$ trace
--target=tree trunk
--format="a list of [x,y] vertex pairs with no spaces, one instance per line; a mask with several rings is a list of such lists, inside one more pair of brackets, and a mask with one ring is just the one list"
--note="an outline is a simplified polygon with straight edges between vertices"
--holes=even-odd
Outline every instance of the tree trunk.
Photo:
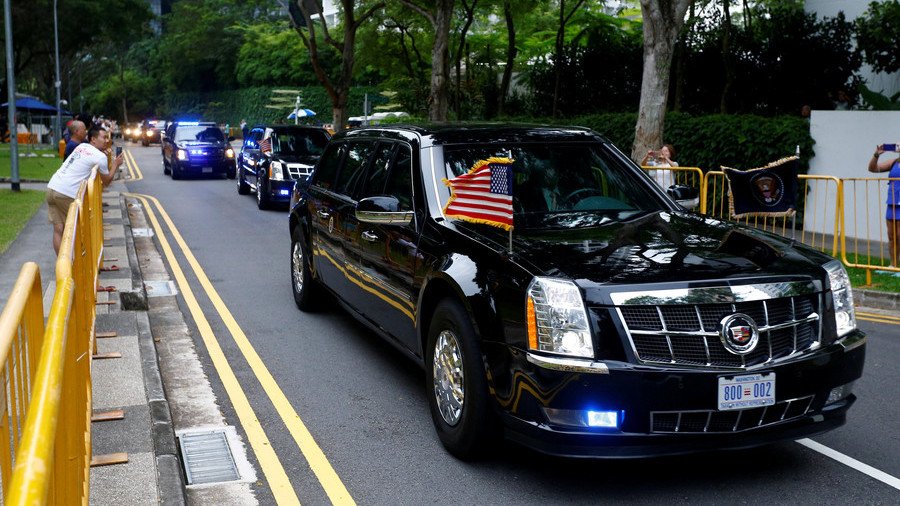
[[682,109],[684,90],[684,85],[685,62],[687,55],[691,54],[688,46],[691,35],[695,13],[695,2],[691,0],[690,3],[687,29],[680,36],[680,41],[676,45],[674,59],[675,57],[675,89],[672,110],[679,113]]
[[734,59],[731,53],[731,34],[732,28],[730,12],[730,0],[723,0],[723,27],[722,50],[722,56],[724,68],[724,84],[720,100],[720,114],[727,114],[729,110],[728,103],[728,98],[731,92],[735,78],[735,68]]
[[507,97],[509,92],[515,59],[517,55],[516,40],[516,33],[512,11],[511,0],[504,0],[504,13],[508,35],[507,55],[506,62],[501,82],[498,100],[498,115],[502,117],[505,113],[505,106]]
[[450,36],[449,35],[455,0],[438,0],[434,18],[435,37],[432,52],[432,71],[430,87],[429,108],[429,120],[436,122],[446,122],[448,117],[449,48]]
[[123,120],[124,120],[123,126],[128,124],[127,97],[127,89],[125,79],[124,66],[124,62],[120,62],[120,75],[121,83]]
[[663,143],[664,124],[672,62],[673,48],[682,27],[689,0],[640,0],[643,20],[644,60],[643,66],[641,96],[631,156],[638,163],[648,150],[657,148]]
[[565,0],[560,0],[559,21],[558,29],[555,42],[554,65],[554,88],[551,113],[553,117],[557,117],[558,113],[558,107],[559,91],[561,78],[565,31]]

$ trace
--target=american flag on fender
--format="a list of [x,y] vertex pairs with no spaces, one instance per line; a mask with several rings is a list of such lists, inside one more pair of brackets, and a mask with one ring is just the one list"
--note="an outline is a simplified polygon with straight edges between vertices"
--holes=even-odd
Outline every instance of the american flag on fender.
[[512,199],[513,185],[512,158],[490,158],[477,162],[467,173],[443,182],[451,188],[451,196],[443,211],[446,216],[477,223],[482,223],[510,230],[513,226],[513,208]]
[[272,151],[271,141],[270,138],[265,138],[259,142],[259,147],[261,151],[261,152],[265,153],[266,152]]

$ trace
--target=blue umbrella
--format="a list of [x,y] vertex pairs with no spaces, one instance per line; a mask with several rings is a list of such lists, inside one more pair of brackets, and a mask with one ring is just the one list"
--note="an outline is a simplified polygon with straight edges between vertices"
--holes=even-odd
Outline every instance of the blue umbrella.
[[[17,109],[20,109],[32,111],[41,111],[56,112],[57,108],[30,97],[26,97],[17,99],[15,104]],[[68,115],[70,114],[67,110],[60,109],[61,113]],[[0,107],[7,107],[9,103],[3,103]]]
[[288,119],[293,119],[296,117],[302,118],[303,117],[309,117],[316,116],[315,112],[309,109],[303,108],[296,110],[289,114]]

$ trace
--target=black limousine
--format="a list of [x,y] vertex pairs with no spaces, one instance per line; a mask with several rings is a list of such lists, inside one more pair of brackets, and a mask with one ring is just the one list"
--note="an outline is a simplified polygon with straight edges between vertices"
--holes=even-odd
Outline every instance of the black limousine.
[[[461,458],[477,457],[500,435],[542,452],[570,456],[634,457],[749,447],[821,433],[842,425],[855,398],[851,388],[863,371],[866,336],[857,328],[849,279],[841,262],[790,239],[689,212],[678,203],[697,194],[682,186],[663,190],[608,141],[592,131],[578,128],[473,126],[375,127],[342,132],[331,140],[309,181],[295,185],[290,213],[291,279],[295,302],[302,311],[316,308],[322,289],[332,293],[349,312],[425,368],[427,395],[436,432],[448,451]],[[492,160],[504,160],[510,170],[492,190],[510,196],[512,231],[450,215],[451,182]],[[454,205],[478,213],[487,201],[456,194]]]

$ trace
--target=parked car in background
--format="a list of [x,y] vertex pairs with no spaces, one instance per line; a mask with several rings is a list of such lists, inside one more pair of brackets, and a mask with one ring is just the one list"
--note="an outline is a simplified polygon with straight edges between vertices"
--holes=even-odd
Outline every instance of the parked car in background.
[[[575,127],[473,126],[428,127],[384,126],[340,132],[330,141],[309,182],[296,187],[288,222],[291,244],[291,287],[298,308],[312,311],[329,291],[351,314],[425,369],[427,400],[438,437],[449,452],[464,459],[488,452],[499,434],[544,453],[571,456],[633,457],[752,447],[821,433],[843,425],[854,401],[853,386],[863,370],[867,337],[856,325],[850,281],[840,261],[788,238],[686,211],[681,205],[698,196],[696,189],[674,186],[664,191],[624,154],[594,131]],[[513,225],[509,231],[485,223]]]
[[249,133],[238,156],[237,190],[242,196],[250,193],[251,189],[255,191],[258,208],[264,209],[278,203],[285,204],[290,201],[291,193],[295,180],[308,178],[330,139],[330,134],[320,127],[291,125],[287,126],[253,127]]
[[236,171],[235,152],[229,143],[231,139],[226,139],[222,132],[214,122],[187,122],[177,121],[170,125],[164,138],[162,148],[164,172],[176,180],[188,175],[200,176],[205,175],[219,175],[234,179]]

